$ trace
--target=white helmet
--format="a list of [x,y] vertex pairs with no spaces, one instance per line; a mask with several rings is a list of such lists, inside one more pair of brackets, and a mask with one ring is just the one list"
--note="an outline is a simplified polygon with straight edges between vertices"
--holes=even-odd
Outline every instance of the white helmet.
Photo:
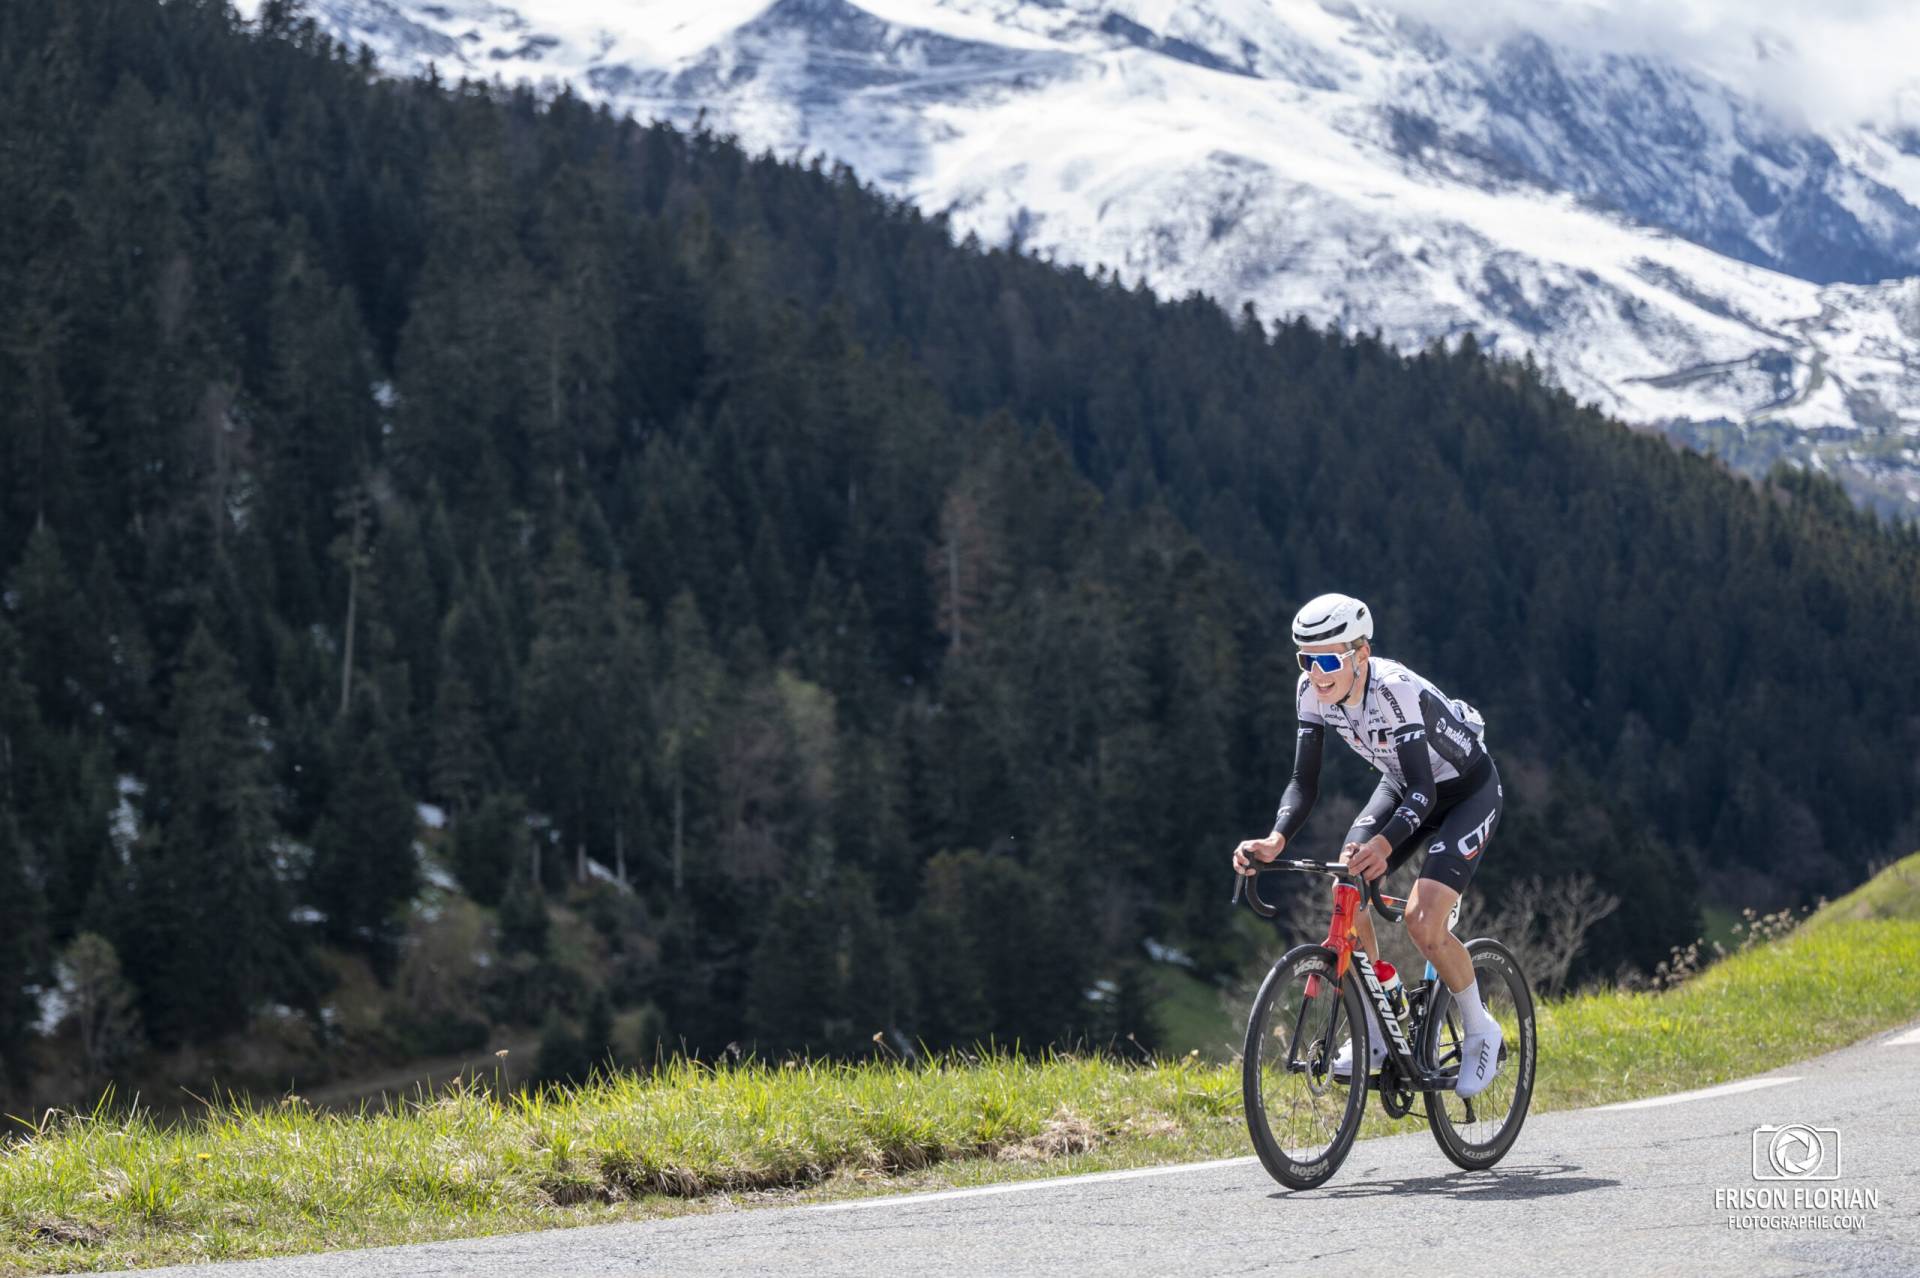
[[1344,594],[1328,593],[1312,599],[1297,612],[1292,623],[1292,636],[1297,646],[1342,643],[1352,644],[1373,637],[1373,619],[1370,610],[1360,601]]

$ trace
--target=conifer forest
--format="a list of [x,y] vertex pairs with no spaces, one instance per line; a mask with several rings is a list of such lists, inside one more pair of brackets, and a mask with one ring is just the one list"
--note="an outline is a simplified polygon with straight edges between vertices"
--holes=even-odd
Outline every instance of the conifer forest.
[[[1487,358],[1470,340],[1415,353],[982,246],[829,166],[779,160],[525,87],[390,79],[279,0],[245,23],[221,0],[65,0],[0,7],[0,1099],[65,1103],[140,1077],[285,1087],[357,1066],[488,1049],[500,1027],[525,1027],[550,1078],[672,1051],[842,1054],[967,1044],[1153,1043],[1145,941],[1179,948],[1204,980],[1224,979],[1250,957],[1228,901],[1233,844],[1269,830],[1294,748],[1292,610],[1315,593],[1345,590],[1374,605],[1378,652],[1407,662],[1483,712],[1510,806],[1474,890],[1583,872],[1620,900],[1578,958],[1584,980],[1645,970],[1699,933],[1704,902],[1792,905],[1839,893],[1920,843],[1920,533],[1861,512],[1822,477],[1782,469],[1763,484],[1574,403],[1528,363]],[[1306,845],[1328,856],[1373,776],[1334,750]]]

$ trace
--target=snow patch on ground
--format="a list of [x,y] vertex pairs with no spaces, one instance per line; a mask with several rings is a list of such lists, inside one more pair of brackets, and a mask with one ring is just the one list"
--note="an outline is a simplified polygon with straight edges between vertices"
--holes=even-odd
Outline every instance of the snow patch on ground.
[[[429,924],[436,922],[444,915],[447,898],[464,893],[457,878],[440,858],[431,852],[423,842],[417,840],[411,845],[420,879],[426,890],[413,902],[413,913],[421,922]],[[439,828],[427,820],[423,811],[423,821],[433,828]],[[422,809],[432,806],[421,804]]]
[[1146,938],[1143,942],[1143,947],[1152,961],[1171,964],[1187,968],[1193,968],[1195,963],[1191,956],[1174,947],[1166,945],[1153,938]]
[[587,858],[585,863],[588,877],[596,881],[612,884],[621,891],[631,893],[632,888],[610,869],[592,858]]
[[123,866],[130,863],[132,851],[139,834],[140,817],[137,802],[145,794],[145,784],[131,774],[121,774],[116,781],[117,800],[109,821],[110,840]]
[[27,986],[25,991],[29,999],[36,1001],[37,1011],[34,1026],[36,1032],[43,1037],[53,1035],[71,1010],[71,991],[64,980],[59,984],[52,987]]
[[429,856],[421,856],[420,861],[420,868],[423,880],[427,885],[444,892],[452,893],[461,891],[457,878],[436,859]]

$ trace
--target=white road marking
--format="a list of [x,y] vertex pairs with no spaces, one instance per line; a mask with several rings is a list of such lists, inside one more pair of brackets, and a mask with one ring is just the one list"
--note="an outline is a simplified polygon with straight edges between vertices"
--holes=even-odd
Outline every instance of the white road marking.
[[1713,1098],[1800,1081],[1798,1076],[1747,1079],[1697,1090],[1594,1107],[1588,1112],[1600,1112],[1649,1108]]
[[837,1211],[911,1205],[962,1198],[1001,1194],[1071,1185],[1134,1179],[1257,1164],[1257,1157],[1247,1157],[1204,1162],[1086,1174],[1059,1178],[1041,1179],[911,1195],[900,1195],[818,1205],[810,1209],[817,1211]]
[[[1257,1164],[1257,1157],[1240,1158],[1040,1179],[910,1195],[889,1195],[846,1202],[819,1204],[807,1209],[814,1211],[841,1211],[900,1206],[1043,1189],[1071,1185],[1135,1179]],[[1731,1095],[1800,1081],[1800,1076],[1747,1079],[1688,1092],[1593,1107],[1588,1112],[1643,1109]],[[1920,1045],[1920,1027],[1887,1043]]]
[[1920,1026],[1894,1038],[1888,1040],[1882,1045],[1889,1046],[1900,1046],[1907,1045],[1920,1046]]

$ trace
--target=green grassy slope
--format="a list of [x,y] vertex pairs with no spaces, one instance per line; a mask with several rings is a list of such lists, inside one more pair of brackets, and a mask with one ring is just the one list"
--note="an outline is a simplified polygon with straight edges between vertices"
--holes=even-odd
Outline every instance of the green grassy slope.
[[1825,905],[1810,918],[1808,926],[1822,926],[1842,920],[1901,919],[1920,919],[1920,851],[1890,865],[1851,893]]

